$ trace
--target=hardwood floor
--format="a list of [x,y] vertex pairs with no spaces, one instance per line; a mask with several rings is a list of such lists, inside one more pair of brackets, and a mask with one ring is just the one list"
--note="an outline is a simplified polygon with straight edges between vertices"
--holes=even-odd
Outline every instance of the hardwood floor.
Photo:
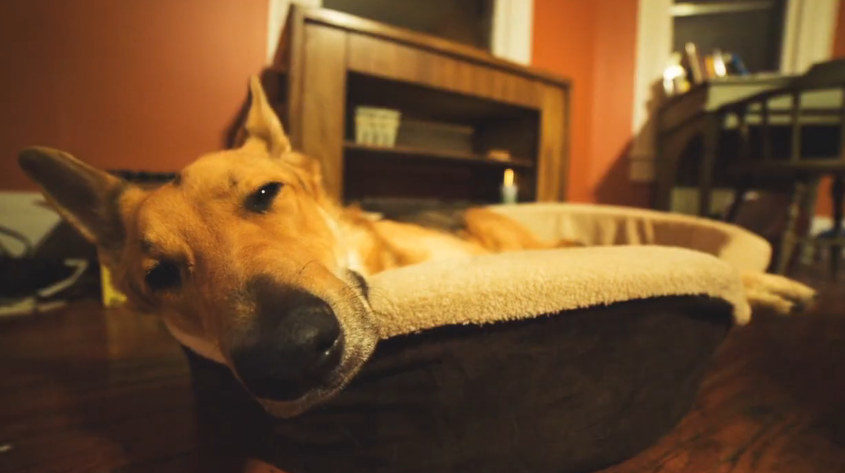
[[845,472],[845,364],[845,289],[829,280],[823,271],[807,271],[795,277],[811,284],[822,292],[816,311],[805,316],[786,319],[757,318],[751,325],[734,330],[723,346],[705,380],[693,409],[672,433],[650,449],[629,461],[608,469],[603,473],[645,473],[764,472],[768,473]]
[[[187,364],[180,349],[154,317],[137,315],[121,310],[105,311],[92,300],[50,314],[0,321],[0,472],[201,472],[276,471],[257,462],[244,466],[240,458],[227,457],[227,452],[199,450]],[[815,472],[845,472],[845,318],[845,291],[822,274],[802,275],[822,290],[819,307],[813,314],[789,319],[756,319],[752,325],[734,330],[715,360],[694,407],[673,433],[635,458],[608,469],[604,473]]]

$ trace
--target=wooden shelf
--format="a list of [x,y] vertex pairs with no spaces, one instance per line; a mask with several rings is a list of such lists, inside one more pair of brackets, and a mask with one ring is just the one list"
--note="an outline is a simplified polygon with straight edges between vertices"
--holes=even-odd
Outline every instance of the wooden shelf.
[[[265,79],[268,95],[298,151],[321,162],[326,193],[338,201],[368,198],[436,198],[442,200],[498,200],[504,169],[512,168],[519,183],[520,200],[559,201],[567,194],[565,176],[568,165],[570,89],[569,81],[502,60],[478,50],[338,12],[292,5],[272,64]],[[382,107],[401,111],[403,117],[429,122],[473,127],[471,145],[443,145],[446,151],[428,151],[425,140],[392,149],[354,144],[355,108],[361,106]],[[487,150],[504,149],[517,159],[502,161],[488,159]],[[308,68],[306,64],[319,64],[320,68]],[[246,117],[239,117],[237,131]]]
[[388,155],[443,160],[449,160],[507,168],[530,168],[534,167],[534,162],[526,159],[512,159],[508,161],[499,161],[477,154],[455,152],[433,151],[407,147],[388,147],[369,145],[364,145],[349,141],[345,141],[344,146],[345,150],[359,153]]

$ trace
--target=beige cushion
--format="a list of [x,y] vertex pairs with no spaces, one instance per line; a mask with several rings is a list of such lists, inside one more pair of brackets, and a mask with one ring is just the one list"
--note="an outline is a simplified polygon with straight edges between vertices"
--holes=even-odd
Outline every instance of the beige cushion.
[[480,256],[463,260],[434,261],[379,273],[372,278],[370,302],[377,316],[381,337],[386,338],[444,325],[477,324],[524,319],[543,314],[552,314],[562,311],[663,296],[700,295],[723,299],[731,304],[735,321],[743,325],[750,319],[750,311],[737,270],[728,263],[703,253],[680,248],[619,246],[603,248],[582,248],[520,252]]
[[538,203],[503,206],[495,206],[491,208],[524,224],[543,239],[552,240],[564,239],[580,241],[590,246],[609,245],[652,245],[673,246],[693,249],[716,256],[741,270],[754,271],[766,271],[771,257],[771,247],[766,240],[737,226],[721,222],[684,215],[635,208],[582,204]]
[[769,263],[772,248],[765,240],[736,226],[705,219],[633,208],[578,204],[538,204],[490,207],[521,222],[542,238],[550,241],[564,239],[580,241],[591,246],[582,248],[518,252],[430,262],[380,273],[372,278],[371,304],[376,312],[383,339],[444,325],[493,323],[633,300],[669,296],[704,296],[722,299],[731,304],[735,321],[739,324],[748,323],[751,312],[739,271],[763,273]]

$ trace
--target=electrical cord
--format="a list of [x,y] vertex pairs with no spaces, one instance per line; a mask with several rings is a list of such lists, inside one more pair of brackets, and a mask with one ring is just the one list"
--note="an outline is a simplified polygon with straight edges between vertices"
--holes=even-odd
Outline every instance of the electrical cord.
[[[0,241],[0,262],[3,270],[15,273],[14,278],[4,282],[4,292],[12,291],[0,297],[0,317],[47,311],[65,305],[64,295],[78,283],[89,266],[86,260],[65,260],[60,267],[47,260],[40,260],[35,257],[35,247],[28,237],[17,231],[0,225],[0,234],[5,235],[19,242],[23,247],[23,251],[14,253]],[[50,277],[45,277],[45,270],[54,275],[62,277],[58,281]],[[21,292],[15,293],[15,283],[23,281],[18,287]],[[64,276],[55,272],[70,272]]]
[[[30,240],[26,236],[21,233],[6,227],[0,226],[0,234],[4,234],[16,240],[22,244],[24,248],[24,251],[21,257],[31,257],[34,253],[34,246]],[[4,244],[0,240],[0,255],[10,257],[12,257],[12,254]]]

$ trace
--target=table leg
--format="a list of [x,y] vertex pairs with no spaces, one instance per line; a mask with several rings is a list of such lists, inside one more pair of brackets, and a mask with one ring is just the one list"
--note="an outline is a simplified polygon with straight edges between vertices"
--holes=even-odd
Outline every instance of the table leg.
[[735,187],[733,200],[725,218],[727,222],[735,222],[739,211],[744,201],[746,195],[750,188],[748,179],[743,178],[739,182],[737,186]]
[[699,179],[699,203],[698,216],[707,217],[710,215],[710,209],[712,193],[712,186],[714,167],[718,150],[719,128],[717,118],[714,114],[708,114],[705,119],[704,132],[704,151],[701,163]]
[[[821,177],[813,177],[809,182],[808,187],[801,205],[801,211],[800,215],[806,216],[809,220],[807,225],[812,225],[812,218],[814,215],[818,197],[818,193]],[[798,249],[798,254],[804,256],[807,252],[807,246],[813,248],[813,258],[821,252],[813,244],[811,240],[804,237]],[[807,228],[806,232],[801,235],[803,237],[809,236],[811,228]]]
[[[834,179],[831,189],[831,198],[833,205],[834,242],[840,241],[843,227],[843,199],[845,199],[845,176],[837,175]],[[831,273],[832,278],[836,278],[839,271],[842,248],[839,244],[835,243],[831,245],[830,264]]]
[[806,191],[806,184],[802,181],[796,181],[793,185],[791,192],[791,200],[787,212],[787,218],[783,234],[780,243],[779,252],[774,271],[777,274],[785,274],[789,266],[796,244],[796,228],[798,223],[802,200]]

